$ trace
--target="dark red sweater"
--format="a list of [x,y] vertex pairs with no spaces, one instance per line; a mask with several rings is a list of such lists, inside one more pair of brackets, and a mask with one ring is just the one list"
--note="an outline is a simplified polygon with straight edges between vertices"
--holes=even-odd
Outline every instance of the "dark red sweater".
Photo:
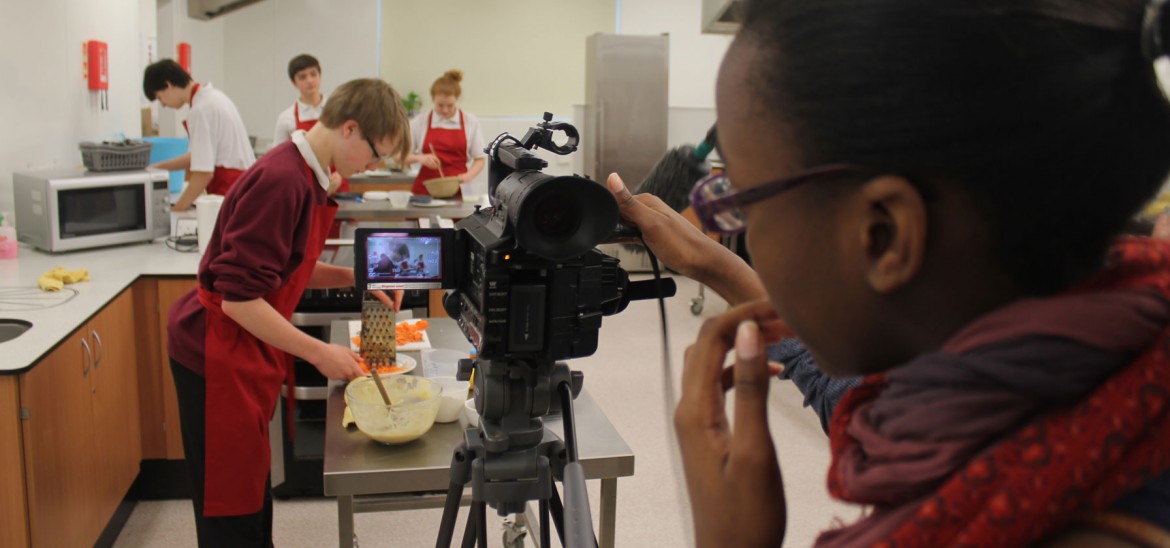
[[[295,143],[290,141],[281,144],[267,153],[235,183],[224,199],[215,228],[199,268],[199,287],[222,295],[225,301],[247,301],[262,297],[282,287],[306,258],[304,254],[310,230],[313,207],[331,202],[326,192],[311,174]],[[206,312],[193,289],[177,300],[168,313],[167,351],[171,358],[200,375],[204,375],[204,347]]]

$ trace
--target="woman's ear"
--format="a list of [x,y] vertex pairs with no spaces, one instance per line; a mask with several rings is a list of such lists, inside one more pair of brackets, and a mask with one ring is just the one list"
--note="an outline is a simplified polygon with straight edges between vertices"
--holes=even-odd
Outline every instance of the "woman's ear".
[[864,183],[860,189],[861,196],[868,204],[868,213],[861,226],[861,245],[867,256],[867,279],[870,286],[879,293],[890,293],[906,285],[916,277],[922,267],[926,246],[927,228],[927,217],[926,206],[918,190],[906,179],[900,176],[884,175]]

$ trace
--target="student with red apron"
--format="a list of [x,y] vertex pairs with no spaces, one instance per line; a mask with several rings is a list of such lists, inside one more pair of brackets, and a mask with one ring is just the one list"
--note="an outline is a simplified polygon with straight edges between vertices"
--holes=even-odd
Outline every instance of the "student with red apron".
[[[311,55],[301,54],[292,58],[288,64],[287,71],[290,81],[299,94],[298,100],[278,115],[273,135],[272,148],[288,140],[293,132],[298,130],[309,131],[315,124],[328,98],[321,91],[321,67],[319,61]],[[350,188],[347,179],[337,177],[340,181],[337,192],[348,192]],[[336,230],[332,230],[331,237],[336,237]],[[334,226],[339,226],[335,221]]]
[[183,211],[189,209],[194,200],[205,191],[214,194],[226,194],[234,183],[255,161],[255,155],[242,120],[234,104],[227,96],[210,85],[196,83],[184,69],[171,59],[164,59],[145,68],[143,84],[144,93],[149,100],[159,100],[163,106],[179,110],[184,104],[190,106],[184,126],[189,136],[189,148],[187,154],[155,164],[150,167],[168,170],[187,170],[187,187],[174,205],[172,210]]
[[421,163],[420,168],[412,187],[412,193],[418,195],[429,194],[425,186],[425,181],[443,176],[459,178],[461,183],[472,181],[482,170],[487,162],[483,139],[478,120],[475,116],[458,108],[458,102],[461,92],[462,72],[452,69],[435,81],[430,90],[434,107],[431,111],[420,115],[411,121],[412,143],[415,143],[414,152],[407,156],[407,163]]
[[[363,374],[357,356],[346,346],[330,345],[298,331],[288,321],[305,288],[353,287],[353,270],[317,262],[338,206],[329,196],[331,184],[325,167],[333,163],[346,176],[380,162],[379,148],[402,157],[408,142],[407,121],[398,95],[381,79],[355,80],[337,89],[343,100],[324,109],[320,123],[308,132],[296,131],[290,141],[273,149],[237,181],[235,190],[226,197],[200,268],[198,288],[180,298],[168,313],[168,352],[179,400],[183,442],[194,494],[196,528],[200,546],[271,546],[272,506],[268,480],[270,460],[267,430],[288,372],[289,354],[303,358],[331,379],[348,380]],[[345,105],[362,104],[367,120],[356,120],[360,113],[341,111]]]

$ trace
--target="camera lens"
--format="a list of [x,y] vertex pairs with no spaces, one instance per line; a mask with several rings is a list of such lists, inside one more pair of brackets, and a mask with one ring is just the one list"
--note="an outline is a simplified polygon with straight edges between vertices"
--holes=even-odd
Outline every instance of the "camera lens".
[[572,196],[567,193],[555,192],[547,195],[537,204],[533,221],[533,227],[542,235],[548,238],[562,240],[570,237],[576,233],[581,226],[582,214],[580,207],[572,200]]

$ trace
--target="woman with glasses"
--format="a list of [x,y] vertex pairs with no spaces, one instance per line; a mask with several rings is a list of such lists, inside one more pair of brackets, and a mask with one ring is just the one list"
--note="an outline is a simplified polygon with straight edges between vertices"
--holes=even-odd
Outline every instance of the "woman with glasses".
[[[707,322],[686,356],[683,391],[676,419],[699,546],[779,545],[787,518],[781,471],[767,423],[768,370],[763,345],[795,333],[830,376],[865,378],[841,400],[830,421],[829,489],[836,498],[872,507],[864,518],[824,532],[818,546],[1166,545],[1170,537],[1170,355],[1170,243],[1118,236],[1128,220],[1160,187],[1170,169],[1170,108],[1155,79],[1154,61],[1164,57],[1170,34],[1162,1],[1027,0],[970,3],[917,0],[758,0],[747,3],[742,29],[726,55],[717,84],[718,132],[728,175],[701,181],[691,202],[706,228],[722,232],[746,231],[759,286],[745,280],[750,269],[726,263],[745,291],[767,295]],[[725,385],[735,391],[734,423],[724,412]],[[662,213],[647,226],[668,228],[674,219]]]

